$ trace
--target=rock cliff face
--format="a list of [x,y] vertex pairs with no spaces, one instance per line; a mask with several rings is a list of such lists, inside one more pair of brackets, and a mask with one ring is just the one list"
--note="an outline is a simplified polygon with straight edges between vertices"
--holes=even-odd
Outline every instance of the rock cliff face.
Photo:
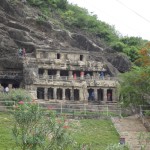
[[22,69],[22,64],[17,54],[18,48],[23,47],[27,49],[27,53],[34,53],[36,48],[41,48],[66,49],[78,49],[90,51],[92,58],[99,61],[103,61],[107,66],[108,70],[112,76],[116,76],[118,72],[123,72],[128,71],[131,65],[127,57],[120,54],[109,51],[103,47],[99,46],[102,44],[96,42],[92,39],[88,38],[84,35],[75,33],[72,33],[68,31],[56,28],[51,21],[52,20],[46,21],[39,21],[39,17],[42,16],[41,12],[38,10],[20,2],[16,4],[12,3],[11,0],[1,0],[0,3],[0,61],[1,59],[0,68],[2,69],[9,68]]

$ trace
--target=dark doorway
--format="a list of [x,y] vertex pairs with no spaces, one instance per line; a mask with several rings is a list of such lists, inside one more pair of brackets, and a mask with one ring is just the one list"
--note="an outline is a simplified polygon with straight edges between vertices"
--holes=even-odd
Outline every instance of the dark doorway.
[[54,99],[53,94],[53,88],[48,88],[48,99]]
[[56,75],[56,70],[48,70],[48,75]]
[[112,89],[108,89],[107,92],[107,101],[112,101]]
[[83,61],[83,55],[80,55],[80,61]]
[[58,52],[57,55],[57,59],[60,59],[61,56]]
[[4,89],[5,88],[9,86],[8,85],[7,83],[1,83],[1,87],[2,85]]
[[69,72],[64,70],[60,71],[60,76],[69,76]]
[[37,90],[37,99],[44,99],[44,88],[38,87]]
[[97,93],[98,91],[98,101],[103,101],[103,89],[98,89]]
[[20,84],[18,83],[14,83],[13,85],[12,83],[12,88],[16,88],[15,89],[20,87]]
[[95,99],[94,89],[88,89],[88,100],[90,101],[94,101]]
[[79,99],[79,89],[74,89],[74,100],[78,101]]
[[62,89],[58,88],[57,91],[57,98],[58,100],[62,100]]
[[66,101],[67,100],[71,100],[71,94],[70,89],[66,89],[65,92]]
[[43,77],[44,71],[44,69],[40,68],[38,70],[39,77]]

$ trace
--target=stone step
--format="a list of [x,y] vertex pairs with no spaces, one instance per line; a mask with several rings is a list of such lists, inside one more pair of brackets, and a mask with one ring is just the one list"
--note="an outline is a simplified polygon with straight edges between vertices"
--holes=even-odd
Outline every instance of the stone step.
[[[148,132],[140,120],[140,119],[134,116],[130,116],[132,117],[120,118],[112,118],[112,121],[117,130],[120,135],[120,137],[124,137],[125,138],[125,142],[129,145],[131,150],[141,150],[141,146],[144,145],[147,147],[143,150],[150,150],[150,142],[146,143],[146,137],[147,137],[149,133]],[[140,139],[140,134],[145,136],[141,136],[141,137]]]

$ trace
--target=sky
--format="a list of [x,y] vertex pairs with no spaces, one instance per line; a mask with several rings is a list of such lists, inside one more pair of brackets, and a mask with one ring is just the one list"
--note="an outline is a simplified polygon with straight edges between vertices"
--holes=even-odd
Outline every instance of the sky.
[[150,1],[148,0],[68,0],[69,3],[76,4],[81,7],[88,9],[89,12],[97,15],[98,19],[107,23],[110,25],[114,26],[116,30],[124,36],[129,36],[142,37],[142,38],[150,41],[150,4],[149,6]]

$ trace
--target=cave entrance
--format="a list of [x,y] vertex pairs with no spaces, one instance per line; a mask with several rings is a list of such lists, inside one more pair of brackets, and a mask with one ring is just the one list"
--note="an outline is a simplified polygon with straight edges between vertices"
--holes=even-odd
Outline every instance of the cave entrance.
[[5,79],[1,79],[0,82],[2,87],[5,88],[7,87],[12,88],[16,88],[14,89],[19,88],[20,88],[20,82],[22,82],[18,80],[17,82],[17,80]]

